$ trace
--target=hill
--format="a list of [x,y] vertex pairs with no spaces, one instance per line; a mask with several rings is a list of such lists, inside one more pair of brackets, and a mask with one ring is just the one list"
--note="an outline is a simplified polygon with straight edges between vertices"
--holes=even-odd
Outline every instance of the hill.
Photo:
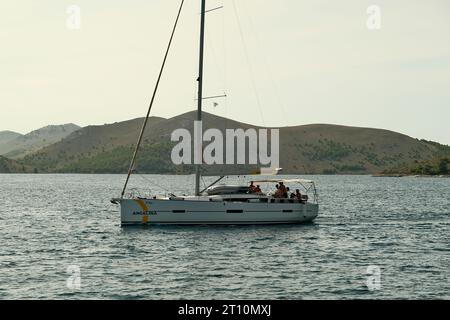
[[[33,131],[24,135],[19,135],[11,139],[3,139],[6,141],[0,144],[0,155],[13,159],[17,159],[42,148],[58,142],[80,128],[80,127],[74,124],[65,124],[63,125],[51,125]],[[10,137],[14,137],[14,133],[11,135],[10,133]]]
[[0,131],[0,145],[7,143],[21,136],[23,136],[19,133],[18,133],[10,131]]
[[[402,134],[386,130],[323,124],[308,125],[280,128],[280,165],[286,174],[294,173],[337,174],[351,173],[356,174],[380,173],[389,169],[408,166],[418,161],[424,161],[450,154],[448,147],[432,142],[412,138]],[[34,168],[40,172],[126,173],[143,118],[132,120],[99,126],[88,126],[74,132],[57,142],[20,159],[20,164]],[[171,148],[175,144],[170,141],[170,135],[176,128],[186,128],[192,132],[196,112],[192,111],[169,119],[151,117],[143,139],[143,143],[136,169],[140,172],[157,173],[183,173],[194,172],[191,166],[175,166],[170,159]],[[204,129],[215,128],[222,130],[240,128],[245,129],[258,127],[206,113],[204,113]],[[217,167],[205,166],[211,172],[223,172],[234,173],[253,170],[255,166],[223,166]]]

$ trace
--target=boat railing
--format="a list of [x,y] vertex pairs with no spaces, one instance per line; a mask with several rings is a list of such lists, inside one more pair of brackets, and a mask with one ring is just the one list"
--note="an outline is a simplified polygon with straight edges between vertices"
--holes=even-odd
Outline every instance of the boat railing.
[[[151,192],[145,193],[140,190],[136,189],[132,189],[132,190],[124,195],[124,198],[133,199],[138,199],[136,198],[145,199],[149,199],[156,198],[156,196],[152,195],[151,196]],[[164,193],[164,197],[166,197],[169,195],[165,194]]]

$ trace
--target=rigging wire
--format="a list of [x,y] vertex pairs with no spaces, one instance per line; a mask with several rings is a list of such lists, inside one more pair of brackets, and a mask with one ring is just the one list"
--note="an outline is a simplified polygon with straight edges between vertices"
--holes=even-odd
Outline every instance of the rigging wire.
[[143,123],[133,156],[129,167],[126,180],[121,194],[121,198],[123,198],[129,179],[135,165],[136,159],[138,152],[142,139],[149,117],[155,98],[164,68],[172,42],[178,22],[183,6],[185,0],[181,0],[180,6],[177,14],[176,18],[168,44],[164,57],[160,70],[155,86],[146,116]]
[[270,81],[270,85],[272,86],[272,89],[275,94],[275,98],[278,105],[281,108],[286,125],[290,125],[288,121],[289,117],[287,115],[284,104],[283,104],[279,93],[279,89],[275,82],[275,77],[272,77],[273,73],[264,50],[263,50],[260,39],[256,30],[252,18],[250,14],[248,14],[248,10],[245,4],[245,1],[243,1],[242,4],[250,25],[250,27],[256,40],[263,58],[264,62],[264,68]]
[[[226,9],[222,10],[222,39],[223,59],[223,69],[224,71],[222,77],[223,75],[223,81],[224,89],[228,94],[227,79],[227,63],[226,34],[225,19]],[[225,99],[225,128],[228,128],[228,100],[226,96]]]
[[[210,52],[213,59],[215,68],[218,75],[223,74],[223,73],[220,66],[219,65],[215,49],[214,48],[213,42],[211,40],[209,33],[206,33],[207,40],[206,43],[207,50]],[[203,98],[204,100],[206,99],[204,98]],[[223,87],[223,82],[222,85]]]
[[263,124],[264,128],[266,126],[263,114],[259,95],[258,94],[254,77],[253,71],[251,65],[249,56],[246,43],[245,41],[243,32],[235,0],[232,1],[234,11],[238,26],[240,34],[241,40],[242,41],[245,55],[249,71],[252,85],[255,96],[259,111]]
[[164,187],[158,184],[153,181],[150,181],[152,180],[146,178],[143,174],[138,174],[139,178],[140,177],[148,183],[157,187],[163,190],[167,193],[171,192],[170,191]]

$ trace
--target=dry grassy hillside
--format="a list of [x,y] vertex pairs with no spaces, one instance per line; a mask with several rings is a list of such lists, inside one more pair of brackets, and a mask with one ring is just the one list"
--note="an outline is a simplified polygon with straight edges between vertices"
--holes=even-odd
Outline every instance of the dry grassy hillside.
[[0,146],[9,142],[21,136],[21,134],[15,132],[9,131],[0,131]]
[[66,137],[80,128],[79,126],[72,124],[67,124],[63,125],[51,125],[33,131],[24,135],[20,135],[4,143],[0,143],[0,155],[2,155],[9,158],[16,159],[23,157],[28,154],[36,151],[46,146],[52,145]]

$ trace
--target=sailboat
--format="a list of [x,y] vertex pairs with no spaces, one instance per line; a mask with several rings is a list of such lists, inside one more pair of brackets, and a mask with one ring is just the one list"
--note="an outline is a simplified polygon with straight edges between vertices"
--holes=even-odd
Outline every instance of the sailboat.
[[[173,194],[162,197],[154,196],[149,198],[132,196],[125,197],[125,192],[130,176],[133,172],[138,151],[156,93],[184,1],[182,0],[160,71],[149,107],[138,139],[125,183],[120,197],[110,200],[115,204],[120,205],[121,225],[164,224],[225,224],[229,225],[248,224],[287,224],[308,222],[312,221],[318,216],[319,208],[317,192],[314,181],[303,179],[282,179],[272,178],[256,179],[252,177],[252,183],[289,184],[295,184],[302,188],[303,194],[299,197],[282,197],[278,195],[252,191],[248,184],[242,185],[217,185],[225,176],[220,177],[212,184],[200,191],[200,165],[196,165],[195,182],[195,193],[190,196],[178,196]],[[203,60],[205,25],[206,0],[201,0],[200,42],[197,108],[197,121],[202,121],[203,81]],[[308,193],[312,193],[312,197],[308,198]]]

